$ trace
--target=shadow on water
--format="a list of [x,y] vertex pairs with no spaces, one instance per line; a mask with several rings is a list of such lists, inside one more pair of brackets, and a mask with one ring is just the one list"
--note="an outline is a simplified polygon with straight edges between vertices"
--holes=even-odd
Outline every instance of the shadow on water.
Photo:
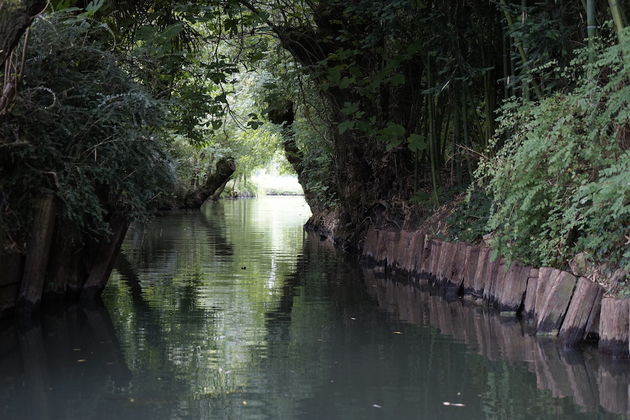
[[502,318],[497,313],[460,301],[449,303],[409,282],[398,279],[389,279],[369,269],[363,269],[365,286],[379,306],[403,321],[413,324],[430,325],[441,334],[467,345],[470,350],[492,361],[506,361],[513,364],[522,364],[535,375],[537,389],[549,391],[554,398],[571,398],[575,404],[589,411],[596,411],[599,406],[611,413],[629,416],[630,364],[624,360],[617,360],[595,353],[593,349],[577,350],[566,350],[556,340],[535,336],[528,333],[526,327],[517,320],[510,318]]
[[126,364],[108,312],[102,305],[89,309],[76,306],[61,312],[47,314],[31,320],[28,325],[17,325],[8,322],[0,326],[0,385],[3,391],[0,398],[0,419],[55,419],[78,418],[106,418],[105,412],[99,411],[110,402],[104,397],[116,389],[125,389],[130,383],[131,373]]

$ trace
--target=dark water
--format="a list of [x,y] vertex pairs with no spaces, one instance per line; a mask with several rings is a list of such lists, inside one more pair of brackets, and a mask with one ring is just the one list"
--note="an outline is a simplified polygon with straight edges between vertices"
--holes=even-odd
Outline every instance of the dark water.
[[625,363],[614,363],[591,352],[565,353],[552,341],[540,341],[526,334],[520,324],[460,303],[449,304],[409,283],[384,279],[337,254],[328,243],[304,234],[301,227],[309,213],[301,198],[268,198],[225,202],[208,206],[203,213],[166,216],[130,233],[104,297],[106,308],[77,308],[44,317],[33,325],[6,325],[0,328],[0,418],[67,419],[343,418],[492,419],[596,419],[625,418],[628,411],[629,366]]

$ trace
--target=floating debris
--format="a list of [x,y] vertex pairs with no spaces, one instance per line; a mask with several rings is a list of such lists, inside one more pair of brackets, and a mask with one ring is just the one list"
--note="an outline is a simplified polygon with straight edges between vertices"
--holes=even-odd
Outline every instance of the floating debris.
[[461,407],[465,407],[465,404],[461,403],[454,403],[445,401],[442,403],[444,406]]
[[378,409],[382,408],[382,406],[378,404],[373,404],[372,407],[375,408],[380,408]]

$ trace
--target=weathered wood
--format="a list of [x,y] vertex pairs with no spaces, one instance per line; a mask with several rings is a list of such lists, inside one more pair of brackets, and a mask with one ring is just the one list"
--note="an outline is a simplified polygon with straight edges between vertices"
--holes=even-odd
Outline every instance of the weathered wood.
[[99,297],[106,285],[128,228],[129,223],[125,218],[118,216],[114,216],[110,222],[110,227],[112,235],[102,239],[94,262],[90,270],[86,281],[81,292],[80,297],[82,301],[91,301]]
[[374,258],[377,246],[378,238],[378,231],[372,226],[370,226],[367,232],[366,237],[364,241],[363,252],[362,251],[363,256],[370,258]]
[[584,338],[585,341],[599,341],[599,324],[600,320],[601,306],[603,297],[603,293],[601,297],[600,295],[596,300],[592,310],[589,315],[585,329],[585,333]]
[[420,275],[426,274],[431,258],[431,254],[432,244],[430,239],[428,235],[424,234],[423,236],[422,245],[419,249],[421,251],[416,254],[415,267],[415,272]]
[[452,262],[451,271],[447,279],[449,283],[459,288],[461,287],[464,281],[464,277],[466,272],[466,259],[467,251],[468,247],[466,243],[461,242],[457,242],[455,245],[455,249]]
[[398,240],[395,246],[393,255],[392,260],[392,265],[398,269],[402,269],[404,264],[405,256],[407,252],[410,245],[411,240],[413,236],[412,232],[405,231],[401,231],[398,236]]
[[487,266],[486,275],[486,281],[483,293],[483,298],[488,304],[493,305],[495,304],[499,291],[507,270],[504,259],[500,257],[498,257],[492,261],[490,266]]
[[487,267],[490,263],[490,249],[486,247],[481,247],[479,251],[479,255],[474,277],[471,289],[470,294],[476,297],[482,297],[485,283],[485,279]]
[[465,269],[463,279],[463,290],[465,295],[473,293],[474,287],[475,274],[477,269],[478,263],[480,259],[480,247],[476,246],[469,245],[466,247],[465,258]]
[[585,337],[587,324],[591,313],[603,297],[604,289],[596,283],[590,281],[583,277],[579,277],[573,296],[560,330],[559,337],[567,346],[573,346],[582,341]]
[[425,234],[421,231],[417,231],[412,233],[412,239],[410,245],[405,254],[402,266],[406,271],[411,272],[415,271],[416,256],[422,253],[424,244],[424,238]]
[[534,319],[535,315],[537,293],[539,270],[531,268],[529,273],[527,281],[527,287],[526,291],[523,305],[522,318],[527,320]]
[[528,284],[531,267],[523,265],[514,261],[510,267],[499,290],[497,302],[499,311],[503,314],[517,315],[523,304]]
[[73,227],[65,223],[58,221],[53,238],[53,243],[48,264],[44,293],[44,300],[49,300],[62,299],[66,297],[70,284],[75,285],[79,280],[81,269],[80,261],[83,256],[81,253],[81,242],[79,234]]
[[435,277],[439,266],[439,262],[441,255],[441,251],[443,242],[439,240],[431,240],[431,258],[429,264],[427,268],[427,274],[431,277]]
[[398,259],[397,252],[398,254],[398,248],[401,232],[397,231],[387,232],[387,246],[386,263],[388,267],[395,267],[396,262]]
[[629,320],[630,300],[623,298],[606,297],[602,298],[599,327],[599,335],[600,337],[598,347],[603,352],[619,358],[627,358],[629,355],[629,329],[630,325]]
[[533,318],[537,326],[539,319],[539,313],[543,306],[547,296],[552,283],[551,278],[556,275],[556,273],[560,271],[549,267],[540,267],[538,273],[537,285],[536,289],[534,307],[535,309]]
[[377,236],[377,240],[376,251],[374,257],[375,262],[379,265],[385,264],[386,258],[387,245],[386,240],[387,232],[383,230],[379,230]]
[[47,267],[54,230],[56,214],[56,199],[53,193],[44,193],[37,199],[35,214],[30,235],[28,240],[25,266],[23,274],[18,302],[18,307],[21,312],[25,313],[29,313],[38,308],[40,304],[44,288]]
[[569,305],[577,280],[572,274],[556,269],[549,279],[550,287],[546,289],[545,301],[539,309],[537,301],[537,308],[538,320],[536,329],[537,335],[550,335],[555,336],[558,334]]

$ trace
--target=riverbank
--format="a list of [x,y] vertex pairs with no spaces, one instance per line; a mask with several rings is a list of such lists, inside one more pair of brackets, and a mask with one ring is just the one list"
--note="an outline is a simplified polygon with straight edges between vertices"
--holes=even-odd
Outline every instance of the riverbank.
[[619,358],[629,358],[629,299],[606,296],[604,287],[584,277],[577,276],[569,272],[548,267],[532,267],[494,257],[491,248],[481,245],[473,245],[462,242],[453,243],[431,238],[425,231],[387,231],[370,228],[366,236],[361,255],[365,262],[381,267],[388,272],[406,276],[421,285],[439,292],[448,300],[462,299],[495,308],[501,316],[520,318],[539,335],[559,338],[566,346],[576,346],[586,342],[596,342],[600,351]]

